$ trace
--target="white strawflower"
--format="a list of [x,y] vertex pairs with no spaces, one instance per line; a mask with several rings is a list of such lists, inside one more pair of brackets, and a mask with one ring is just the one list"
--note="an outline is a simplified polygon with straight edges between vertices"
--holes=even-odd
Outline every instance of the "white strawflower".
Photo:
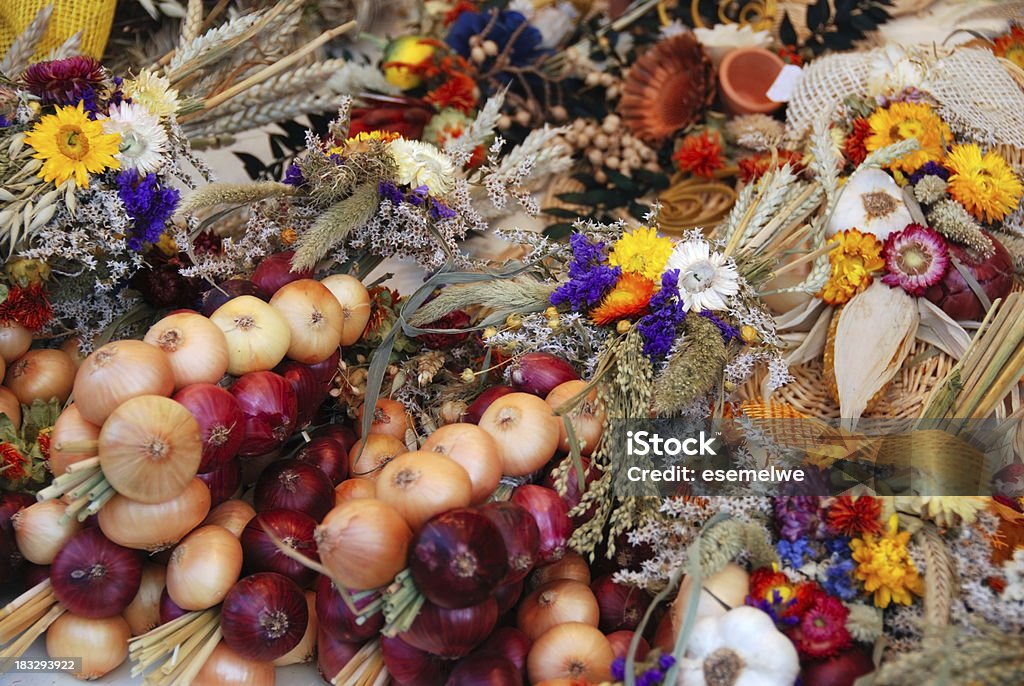
[[727,308],[727,299],[739,292],[738,274],[735,264],[731,259],[720,253],[711,251],[709,242],[698,239],[691,239],[678,244],[667,261],[666,270],[679,269],[678,285],[681,300],[685,308],[690,311],[713,310],[722,310]]
[[104,120],[104,130],[108,133],[119,133],[121,137],[120,150],[117,156],[123,168],[135,169],[143,173],[157,172],[163,165],[165,160],[164,156],[169,146],[168,136],[158,117],[138,103],[121,103],[109,106],[109,114]]
[[426,186],[431,195],[442,196],[450,192],[454,187],[456,168],[449,158],[435,146],[419,141],[398,139],[390,143],[390,149],[395,158],[398,168],[398,179],[399,183],[415,187]]

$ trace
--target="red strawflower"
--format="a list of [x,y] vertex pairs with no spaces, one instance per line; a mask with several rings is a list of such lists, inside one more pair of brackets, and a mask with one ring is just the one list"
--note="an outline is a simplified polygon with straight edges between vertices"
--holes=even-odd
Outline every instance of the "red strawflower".
[[[446,350],[454,347],[464,342],[469,336],[469,330],[462,333],[445,334],[441,333],[426,333],[416,336],[416,341],[427,348],[437,350]],[[435,321],[422,326],[425,329],[438,329],[467,330],[471,323],[469,315],[464,310],[456,310]]]
[[51,439],[52,427],[48,427],[40,430],[37,435],[36,442],[39,447],[41,455],[44,461],[48,462],[50,458]]
[[468,0],[459,0],[454,7],[448,11],[445,15],[443,22],[446,27],[449,26],[456,21],[461,14],[465,12],[473,12],[477,11],[476,5]]
[[716,170],[726,166],[722,156],[722,147],[719,133],[705,131],[700,134],[692,134],[684,138],[680,146],[672,156],[680,170],[689,172],[695,175],[710,178]]
[[865,141],[872,132],[870,122],[865,118],[860,117],[853,120],[851,131],[846,138],[843,151],[844,155],[853,165],[858,166],[866,159],[868,153],[866,148]]
[[750,597],[753,601],[747,603],[769,612],[778,623],[789,624],[801,617],[813,604],[816,595],[823,592],[817,582],[809,581],[794,584],[784,573],[768,568],[761,568],[752,573],[750,579]]
[[813,603],[802,616],[799,622],[785,633],[793,642],[802,658],[821,659],[836,655],[839,651],[849,647],[852,643],[852,638],[846,627],[846,623],[849,611],[838,598],[819,592],[814,598]]
[[349,136],[355,136],[363,132],[370,132],[376,130],[394,132],[408,139],[417,140],[421,138],[425,127],[434,114],[434,109],[417,103],[401,104],[392,104],[385,106],[376,106],[357,108],[352,109]]
[[26,467],[28,463],[24,456],[20,452],[17,447],[10,443],[4,442],[0,444],[0,478],[8,482],[15,482],[27,477],[28,473]]
[[52,317],[52,308],[40,283],[36,283],[25,287],[15,285],[10,288],[7,299],[0,306],[0,322],[15,322],[34,332],[39,330],[49,322]]
[[97,91],[106,81],[106,72],[99,62],[91,57],[78,55],[68,58],[36,63],[29,66],[22,77],[22,82],[27,90],[40,98],[43,105],[77,105],[81,100],[89,101],[95,97]]
[[859,537],[865,534],[881,534],[884,529],[880,520],[882,507],[880,500],[869,496],[852,497],[848,496],[839,496],[829,509],[827,517],[827,525],[835,533],[851,537]]
[[777,151],[776,157],[768,153],[756,153],[751,156],[738,160],[737,165],[739,169],[739,177],[743,182],[748,183],[758,180],[766,173],[777,170],[788,163],[795,173],[803,169],[802,155],[794,151],[783,149]]
[[438,109],[453,108],[467,115],[476,107],[478,100],[478,91],[476,83],[472,78],[464,73],[454,72],[448,79],[435,89],[426,94],[425,100],[435,105]]
[[785,45],[780,48],[777,53],[787,64],[791,64],[797,66],[803,66],[804,61],[797,51],[796,46],[792,45]]

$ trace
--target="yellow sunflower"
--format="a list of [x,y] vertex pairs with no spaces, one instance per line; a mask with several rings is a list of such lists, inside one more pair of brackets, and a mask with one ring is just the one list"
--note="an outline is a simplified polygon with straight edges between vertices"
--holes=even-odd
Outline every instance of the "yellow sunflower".
[[624,273],[636,273],[656,283],[660,281],[661,274],[673,249],[672,241],[668,238],[658,236],[655,229],[642,227],[630,233],[626,233],[615,243],[608,259],[610,265],[620,267]]
[[118,169],[120,165],[115,156],[119,151],[120,133],[104,134],[103,122],[90,120],[85,114],[81,101],[77,107],[58,107],[55,114],[44,116],[25,137],[25,142],[36,151],[33,157],[44,161],[38,176],[59,186],[73,176],[78,187],[88,187],[90,173],[99,173],[107,169]]
[[946,144],[952,139],[952,133],[949,127],[934,111],[929,105],[923,103],[897,102],[886,108],[879,108],[868,119],[871,131],[865,141],[865,146],[868,151],[874,151],[895,143],[912,138],[916,138],[920,146],[917,150],[907,154],[891,163],[888,168],[911,174],[930,161],[940,161],[943,157]]
[[964,206],[976,219],[989,222],[997,222],[1016,209],[1024,192],[1021,181],[1001,155],[994,151],[983,153],[977,144],[959,144],[952,148],[945,163],[951,172],[948,184],[948,191],[951,197]]

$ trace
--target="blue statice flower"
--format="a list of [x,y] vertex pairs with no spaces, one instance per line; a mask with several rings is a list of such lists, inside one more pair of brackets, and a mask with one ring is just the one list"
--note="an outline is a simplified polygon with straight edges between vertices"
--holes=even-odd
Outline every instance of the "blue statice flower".
[[611,665],[611,673],[613,678],[617,681],[623,681],[625,674],[625,658],[619,657],[614,659]]
[[429,189],[427,186],[418,186],[418,187],[411,189],[404,199],[411,204],[418,207],[422,206],[428,197]]
[[435,220],[447,219],[454,218],[457,214],[454,210],[442,202],[430,196],[429,201],[429,213],[431,218]]
[[939,163],[934,161],[928,161],[911,175],[910,182],[915,185],[921,181],[926,176],[931,175],[940,177],[945,181],[949,181],[950,171]]
[[702,310],[699,314],[709,320],[716,325],[726,343],[740,338],[739,330],[734,326],[715,316],[711,310]]
[[[512,42],[508,55],[510,64],[515,67],[528,66],[550,52],[542,48],[543,36],[537,28],[528,24],[524,15],[516,11],[506,10],[489,10],[480,12],[470,11],[462,12],[452,24],[446,38],[446,43],[464,58],[469,58],[471,49],[470,38],[479,35],[481,40],[490,40],[496,44],[500,53]],[[481,67],[481,71],[487,72],[494,61],[492,56]]]
[[380,196],[386,200],[397,206],[403,202],[404,198],[403,194],[395,183],[388,181],[379,182],[378,191]]
[[0,128],[5,128],[11,126],[12,121],[5,116],[0,114]]
[[796,568],[803,566],[806,558],[813,558],[816,552],[806,538],[799,538],[794,541],[789,541],[785,539],[780,539],[776,546],[777,551],[781,560],[788,563],[791,567]]
[[849,556],[850,552],[849,546],[850,538],[843,536],[837,536],[826,539],[825,544],[826,551],[830,554],[836,554]]
[[666,671],[676,664],[676,660],[672,655],[668,654],[663,654],[659,657],[658,664],[661,669]]
[[173,214],[179,202],[180,194],[178,190],[161,186],[156,174],[152,173],[141,176],[135,169],[126,169],[117,174],[118,195],[134,225],[132,233],[128,238],[128,246],[135,251],[140,251],[145,243],[156,243],[164,231],[168,220]]
[[604,244],[600,242],[592,242],[583,234],[575,233],[570,238],[570,245],[573,252],[573,259],[569,266],[569,280],[555,289],[550,298],[551,304],[556,306],[567,303],[576,310],[586,309],[601,301],[606,292],[615,286],[621,273],[620,268],[604,264]]
[[796,604],[796,598],[791,598],[784,601],[778,589],[772,590],[772,599],[762,598],[756,598],[748,595],[745,602],[746,605],[757,608],[768,614],[778,627],[790,626],[794,626],[799,623],[799,617],[789,614],[789,610]]
[[296,187],[303,185],[306,181],[302,172],[298,164],[293,162],[289,166],[286,170],[283,183]]
[[858,594],[853,574],[856,566],[851,556],[850,550],[847,544],[845,550],[832,552],[830,563],[826,570],[826,578],[821,584],[826,592],[842,600],[847,601],[854,599]]
[[651,298],[648,307],[651,313],[641,318],[637,323],[638,330],[644,340],[644,353],[651,359],[663,358],[669,354],[678,335],[678,330],[686,317],[686,310],[678,296],[679,270],[670,270],[662,275],[661,289]]

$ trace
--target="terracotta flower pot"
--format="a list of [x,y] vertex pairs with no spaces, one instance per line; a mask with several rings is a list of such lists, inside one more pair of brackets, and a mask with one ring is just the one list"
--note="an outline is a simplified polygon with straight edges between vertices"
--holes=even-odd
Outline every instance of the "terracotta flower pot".
[[730,114],[735,115],[758,113],[770,113],[780,108],[782,104],[768,99],[766,94],[784,66],[782,59],[773,52],[759,48],[741,48],[728,53],[723,59],[719,68],[719,82],[723,105]]

